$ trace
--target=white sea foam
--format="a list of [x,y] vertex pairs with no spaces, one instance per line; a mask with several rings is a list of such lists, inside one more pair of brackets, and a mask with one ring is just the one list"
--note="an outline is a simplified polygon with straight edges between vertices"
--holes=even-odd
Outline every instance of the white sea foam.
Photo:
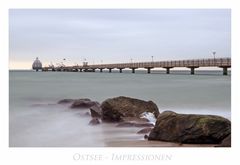
[[153,113],[149,112],[145,112],[141,114],[140,117],[140,118],[144,118],[148,119],[150,123],[155,124],[156,120],[156,118]]

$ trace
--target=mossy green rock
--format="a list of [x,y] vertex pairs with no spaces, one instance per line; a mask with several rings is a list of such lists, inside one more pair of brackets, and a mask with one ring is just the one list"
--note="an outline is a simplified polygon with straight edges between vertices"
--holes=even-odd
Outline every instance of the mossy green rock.
[[174,142],[184,143],[207,144],[218,144],[226,137],[231,133],[231,123],[229,120],[219,116],[209,115],[182,114],[178,114],[174,112],[170,111],[165,111],[158,116],[155,126],[151,131],[148,140],[156,140]]
[[125,117],[129,117],[140,118],[140,115],[145,112],[150,112],[154,114],[156,118],[159,114],[158,108],[157,106],[154,102],[150,101],[145,101],[133,98],[121,96],[119,97],[111,98],[106,100],[101,104],[102,112],[102,120],[104,121],[113,122],[117,122],[122,121]]

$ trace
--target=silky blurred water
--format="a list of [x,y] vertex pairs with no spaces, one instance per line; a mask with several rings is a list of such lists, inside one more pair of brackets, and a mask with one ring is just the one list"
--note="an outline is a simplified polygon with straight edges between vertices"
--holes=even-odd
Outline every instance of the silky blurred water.
[[222,71],[197,71],[195,75],[189,75],[189,71],[173,71],[168,76],[162,71],[155,71],[151,74],[146,74],[145,71],[136,71],[135,75],[126,70],[121,74],[117,71],[100,73],[72,72],[42,72],[20,71],[9,71],[9,146],[25,146],[40,147],[45,146],[52,147],[56,146],[67,147],[87,147],[106,146],[108,141],[116,140],[143,139],[142,135],[135,134],[140,128],[116,128],[114,124],[102,124],[95,126],[89,126],[90,117],[84,114],[89,110],[71,110],[66,106],[56,104],[58,100],[66,98],[89,98],[101,102],[108,98],[119,96],[127,96],[141,99],[154,101],[159,107],[159,111],[170,110],[182,113],[211,114],[223,116],[229,119],[231,118],[231,76],[222,76]]

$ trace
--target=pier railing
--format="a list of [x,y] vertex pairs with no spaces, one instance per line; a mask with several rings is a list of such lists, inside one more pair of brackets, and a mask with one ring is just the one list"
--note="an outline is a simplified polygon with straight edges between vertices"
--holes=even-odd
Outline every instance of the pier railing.
[[[214,59],[202,59],[184,60],[166,61],[161,61],[147,62],[143,62],[125,63],[107,64],[89,65],[86,67],[93,68],[97,68],[95,69],[102,68],[144,68],[149,68],[147,67],[156,68],[175,67],[222,67],[227,66],[231,67],[231,58],[218,58]],[[80,68],[85,66],[78,66]]]
[[167,74],[170,74],[169,70],[172,68],[177,67],[184,67],[191,68],[191,74],[194,74],[194,70],[195,68],[204,67],[218,67],[223,68],[223,74],[227,74],[227,68],[231,68],[231,58],[211,58],[207,59],[202,59],[182,60],[162,61],[141,62],[122,63],[106,64],[85,65],[81,66],[76,65],[74,66],[60,66],[56,67],[52,66],[46,67],[43,68],[43,71],[69,71],[73,70],[76,71],[81,70],[79,71],[85,70],[90,71],[88,70],[95,71],[95,69],[100,69],[101,73],[103,69],[109,69],[109,73],[113,69],[120,69],[120,74],[122,71],[122,69],[129,68],[133,70],[133,73],[135,73],[135,69],[142,68],[148,69],[148,74],[152,68],[163,68],[167,69]]

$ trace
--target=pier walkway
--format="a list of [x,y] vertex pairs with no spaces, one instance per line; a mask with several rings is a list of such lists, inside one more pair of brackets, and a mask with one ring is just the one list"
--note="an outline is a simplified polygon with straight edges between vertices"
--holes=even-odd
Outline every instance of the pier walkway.
[[132,74],[133,72],[134,74],[136,69],[143,68],[147,70],[147,73],[151,73],[151,69],[156,68],[162,68],[166,69],[166,74],[170,74],[170,70],[173,68],[178,67],[182,67],[189,68],[190,70],[190,74],[194,74],[195,73],[195,69],[201,67],[218,67],[223,69],[223,75],[227,75],[228,73],[228,68],[231,68],[231,58],[212,58],[208,59],[203,59],[183,60],[163,61],[142,62],[121,63],[109,64],[102,64],[88,65],[86,64],[81,66],[77,65],[73,66],[60,66],[56,67],[52,66],[44,67],[43,66],[42,71],[55,71],[82,72],[95,72],[95,70],[100,70],[98,71],[103,72],[103,69],[108,69],[109,72],[112,72],[113,69],[118,69],[121,74],[122,70],[127,68],[132,70]]

